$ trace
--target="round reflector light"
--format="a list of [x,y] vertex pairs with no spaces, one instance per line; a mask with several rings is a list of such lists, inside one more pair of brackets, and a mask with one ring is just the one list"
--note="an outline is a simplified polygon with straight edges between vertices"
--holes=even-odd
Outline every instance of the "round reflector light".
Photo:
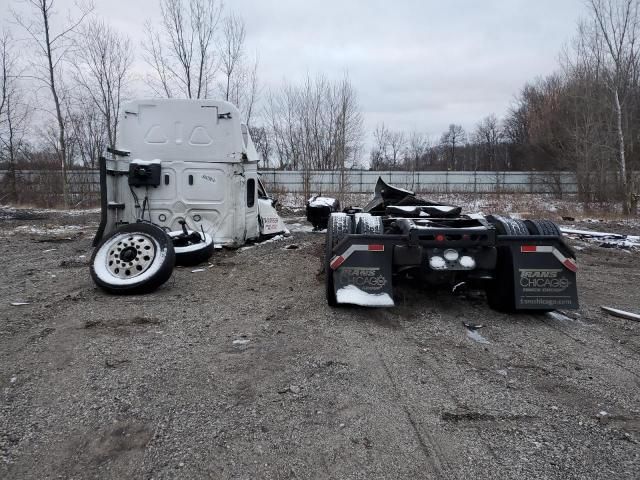
[[445,250],[443,255],[446,260],[449,261],[454,261],[458,259],[459,255],[459,254],[456,250],[452,249],[448,249],[446,250]]
[[438,270],[446,268],[446,262],[443,257],[438,256],[434,256],[429,259],[429,263],[431,267],[435,270]]
[[459,258],[459,263],[462,267],[467,268],[474,268],[476,265],[475,259],[469,256],[463,256]]

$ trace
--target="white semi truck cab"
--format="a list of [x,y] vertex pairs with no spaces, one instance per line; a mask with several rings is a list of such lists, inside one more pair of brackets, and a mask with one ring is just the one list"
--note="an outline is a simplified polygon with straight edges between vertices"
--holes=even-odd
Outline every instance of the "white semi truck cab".
[[141,220],[150,222],[169,231],[180,230],[185,222],[188,229],[209,234],[216,245],[235,247],[253,239],[285,232],[286,228],[274,207],[275,202],[268,196],[258,176],[257,168],[259,157],[246,125],[242,123],[238,109],[229,102],[210,100],[155,99],[132,101],[123,105],[119,119],[117,148],[107,149],[111,156],[101,159],[101,193],[102,219],[94,244],[120,226]]

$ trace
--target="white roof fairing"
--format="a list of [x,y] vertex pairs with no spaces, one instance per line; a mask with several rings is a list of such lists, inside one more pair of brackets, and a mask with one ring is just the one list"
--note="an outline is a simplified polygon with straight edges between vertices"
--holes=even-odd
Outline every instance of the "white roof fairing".
[[164,161],[192,161],[236,163],[241,161],[244,153],[249,161],[258,161],[256,148],[246,148],[242,135],[240,113],[234,105],[226,101],[212,100],[168,99],[146,99],[128,102],[122,106],[118,135],[118,149],[131,152],[129,157],[149,160],[158,158]]

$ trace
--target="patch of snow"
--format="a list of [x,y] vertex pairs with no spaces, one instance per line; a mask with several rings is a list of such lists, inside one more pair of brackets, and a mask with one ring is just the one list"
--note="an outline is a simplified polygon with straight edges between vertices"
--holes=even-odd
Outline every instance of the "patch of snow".
[[372,294],[364,291],[353,285],[347,285],[347,286],[339,289],[336,293],[337,302],[362,306],[389,307],[395,305],[393,300],[388,293]]
[[232,344],[235,345],[245,345],[249,343],[251,341],[248,339],[235,339],[237,340],[233,340]]
[[640,248],[640,236],[618,234],[614,233],[593,231],[585,230],[581,230],[560,226],[560,229],[564,234],[574,238],[577,238],[583,241],[597,244],[604,247],[621,248],[631,249]]
[[146,165],[161,164],[161,160],[159,159],[149,160],[135,159],[130,162],[130,164],[136,165]]
[[261,242],[257,242],[251,245],[239,248],[238,251],[241,252],[248,250],[249,250],[258,246],[275,242],[282,240],[285,238],[285,234],[280,234],[282,235],[277,235],[271,238]]
[[297,233],[311,233],[314,231],[312,226],[310,225],[306,225],[299,223],[287,223],[288,228],[290,232]]
[[29,302],[12,302],[11,305],[14,306],[18,306],[29,305]]
[[472,340],[478,343],[485,344],[490,344],[490,342],[479,333],[478,330],[467,330],[467,336]]
[[562,314],[562,313],[556,311],[552,311],[547,313],[548,316],[556,320],[563,322],[573,322],[574,320],[567,316]]
[[206,271],[205,270],[204,268],[203,268],[198,268],[200,269],[195,269],[190,272],[195,273]]
[[415,211],[417,207],[415,206],[393,206],[394,209],[403,211],[409,213],[411,213]]
[[93,228],[88,226],[72,225],[61,226],[49,228],[45,227],[38,227],[30,225],[24,225],[13,228],[13,232],[17,234],[23,233],[38,235],[53,235],[68,234],[74,232],[80,231],[89,228]]
[[336,205],[336,199],[331,197],[314,196],[314,197],[309,198],[307,204],[312,207],[317,207],[324,206],[332,208]]
[[611,238],[626,238],[626,235],[604,232],[593,231],[585,230],[581,230],[569,228],[560,225],[560,231],[567,234],[582,235],[594,237]]

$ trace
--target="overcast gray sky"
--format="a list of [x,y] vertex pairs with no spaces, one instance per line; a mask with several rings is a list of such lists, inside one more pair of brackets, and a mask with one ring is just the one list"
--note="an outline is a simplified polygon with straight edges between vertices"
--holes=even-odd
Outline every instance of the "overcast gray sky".
[[[277,87],[285,79],[293,82],[307,74],[322,73],[329,77],[340,77],[347,71],[358,93],[364,114],[366,130],[371,131],[377,123],[383,121],[392,129],[418,130],[437,137],[451,123],[460,123],[469,131],[488,113],[504,114],[514,97],[525,82],[555,71],[559,50],[573,37],[577,22],[585,8],[582,0],[329,0],[226,0],[224,10],[242,15],[247,25],[247,46],[250,51],[257,51],[260,58],[260,78],[263,88]],[[158,0],[95,0],[96,12],[133,39],[139,54],[144,20],[158,18]],[[0,12],[3,26],[7,24],[9,0],[0,0]],[[57,10],[64,13],[73,0],[57,0]]]

